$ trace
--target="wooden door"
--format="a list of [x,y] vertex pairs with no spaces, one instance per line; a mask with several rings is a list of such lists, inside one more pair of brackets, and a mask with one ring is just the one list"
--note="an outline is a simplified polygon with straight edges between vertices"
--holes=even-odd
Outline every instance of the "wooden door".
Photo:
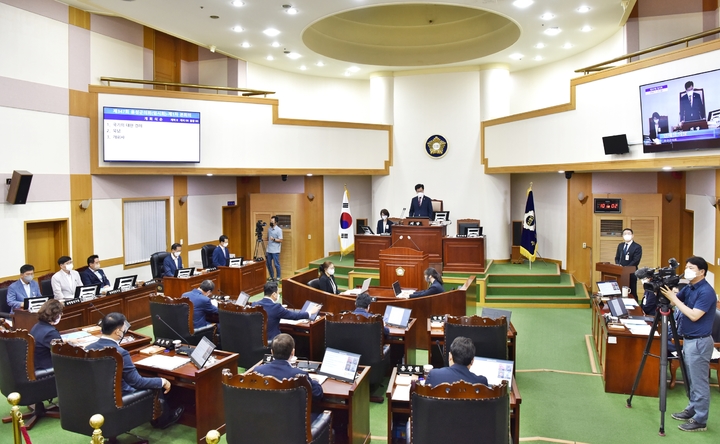
[[240,208],[236,206],[224,206],[222,209],[222,231],[229,239],[229,251],[236,256],[250,258],[252,252],[246,247],[245,239],[242,239],[240,227]]
[[[28,221],[25,225],[26,248],[25,251],[25,261],[35,267],[35,276],[41,276],[48,273],[58,271],[57,260],[61,256],[70,254],[68,240],[67,219],[61,220],[39,221],[32,222]],[[82,262],[85,259],[78,259]]]
[[[267,239],[270,216],[274,215],[278,217],[280,227],[283,231],[283,240],[281,249],[280,260],[282,277],[289,277],[295,274],[296,269],[307,267],[307,263],[301,263],[305,256],[305,246],[302,240],[307,236],[304,219],[302,215],[303,201],[304,194],[251,194],[248,203],[249,225],[250,229],[249,244],[252,248],[253,254],[257,245],[255,231],[256,223],[259,219],[267,223],[263,230],[263,240]],[[267,242],[264,242],[264,247],[267,248]]]

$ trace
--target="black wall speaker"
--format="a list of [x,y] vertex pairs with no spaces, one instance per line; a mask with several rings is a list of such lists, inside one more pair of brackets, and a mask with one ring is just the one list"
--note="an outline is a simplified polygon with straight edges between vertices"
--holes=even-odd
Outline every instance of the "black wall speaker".
[[521,244],[522,230],[522,221],[512,221],[513,235],[513,240],[512,245],[515,246],[520,246]]
[[7,197],[7,202],[14,204],[24,204],[26,203],[33,174],[27,171],[21,171],[15,170],[13,173],[10,186]]
[[603,137],[603,142],[604,150],[606,155],[621,154],[625,154],[629,153],[629,148],[627,139],[626,134],[619,134],[621,135],[607,136]]

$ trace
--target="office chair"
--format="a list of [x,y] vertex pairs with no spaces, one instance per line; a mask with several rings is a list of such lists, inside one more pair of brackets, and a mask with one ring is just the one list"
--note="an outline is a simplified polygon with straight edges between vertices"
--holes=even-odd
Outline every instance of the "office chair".
[[[56,383],[53,369],[43,369],[35,372],[34,355],[35,341],[28,331],[21,329],[12,331],[5,329],[0,329],[0,392],[7,394],[18,392],[21,397],[20,406],[30,406],[32,411],[23,415],[27,429],[31,429],[39,418],[45,416],[59,418],[60,414],[56,407],[46,409],[43,402],[57,397]],[[3,423],[11,422],[11,417],[3,418]]]
[[163,277],[164,270],[163,261],[170,253],[163,251],[161,252],[157,252],[152,254],[150,258],[151,272],[154,279]]
[[93,429],[87,420],[94,414],[103,414],[105,421],[102,430],[105,437],[114,438],[158,417],[162,411],[158,398],[158,391],[150,389],[140,390],[127,395],[122,395],[122,380],[123,360],[118,350],[110,346],[100,350],[87,350],[67,344],[55,343],[51,349],[53,365],[55,372],[59,399],[63,407],[61,422],[62,429],[92,437]]
[[12,319],[11,309],[7,301],[7,297],[8,287],[16,280],[6,280],[0,284],[0,318],[7,319]]
[[315,289],[316,289],[320,290],[321,288],[320,287],[319,278],[314,278],[307,283],[307,285]]
[[[149,297],[154,338],[179,339],[177,333],[182,336],[183,341],[191,345],[197,345],[204,336],[213,341],[216,331],[216,325],[212,324],[206,326],[198,329],[194,329],[192,316],[194,307],[192,301],[186,297],[176,298],[160,295],[154,295]],[[168,325],[176,331],[171,330]],[[159,315],[162,320],[158,319]]]
[[260,361],[264,355],[271,352],[267,344],[267,314],[262,306],[238,306],[231,302],[223,302],[218,305],[220,323],[222,327],[221,349],[226,351],[238,353],[238,366],[249,369]]
[[325,411],[311,422],[311,411],[312,391],[308,378],[300,377],[279,381],[271,376],[263,376],[252,372],[233,376],[226,368],[223,373],[223,392],[227,442],[238,444],[273,443],[298,444],[318,444],[331,442],[331,428],[332,412]]
[[212,260],[213,253],[216,247],[217,246],[210,244],[206,244],[201,249],[201,258],[202,264],[204,269],[214,267]]
[[51,280],[54,273],[49,273],[44,275],[37,278],[41,293],[41,295],[46,296],[52,297],[53,295]]
[[480,442],[499,444],[510,444],[510,404],[507,384],[504,380],[501,385],[491,388],[481,384],[470,384],[462,380],[452,384],[443,383],[433,387],[418,384],[411,387],[411,440],[412,444],[433,444],[447,442],[462,444],[474,444]]
[[508,325],[505,317],[501,317],[497,319],[485,318],[476,315],[456,317],[447,315],[444,327],[445,341],[445,348],[443,351],[444,366],[448,366],[448,353],[453,340],[459,336],[467,337],[472,340],[476,350],[475,355],[488,358],[508,360],[507,341],[507,337]]
[[[720,348],[720,309],[716,308],[713,323],[711,336],[712,336],[715,348]],[[676,374],[680,364],[678,358],[669,359],[670,373],[670,388],[674,388],[676,383]],[[720,379],[720,359],[714,359],[710,361],[710,369],[716,371],[716,377]]]
[[432,211],[434,212],[443,211],[443,201],[441,200],[435,199],[431,199]]

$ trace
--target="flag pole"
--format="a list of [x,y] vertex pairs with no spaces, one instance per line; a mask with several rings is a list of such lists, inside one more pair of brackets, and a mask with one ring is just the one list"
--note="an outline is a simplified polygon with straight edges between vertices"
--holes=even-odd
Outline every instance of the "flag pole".
[[[529,266],[529,270],[532,270],[532,265],[533,261],[529,259],[528,258]],[[530,182],[529,189],[532,190],[533,182]]]

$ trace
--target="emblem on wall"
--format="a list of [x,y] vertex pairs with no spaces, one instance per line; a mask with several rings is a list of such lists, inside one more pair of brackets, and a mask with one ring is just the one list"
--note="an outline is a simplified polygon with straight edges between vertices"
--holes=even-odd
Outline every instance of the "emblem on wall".
[[404,276],[405,272],[405,269],[402,267],[397,267],[395,270],[396,275],[399,276]]
[[437,159],[442,158],[446,154],[448,150],[448,146],[447,141],[443,136],[439,135],[433,135],[428,138],[426,142],[425,148],[428,155],[433,158]]

